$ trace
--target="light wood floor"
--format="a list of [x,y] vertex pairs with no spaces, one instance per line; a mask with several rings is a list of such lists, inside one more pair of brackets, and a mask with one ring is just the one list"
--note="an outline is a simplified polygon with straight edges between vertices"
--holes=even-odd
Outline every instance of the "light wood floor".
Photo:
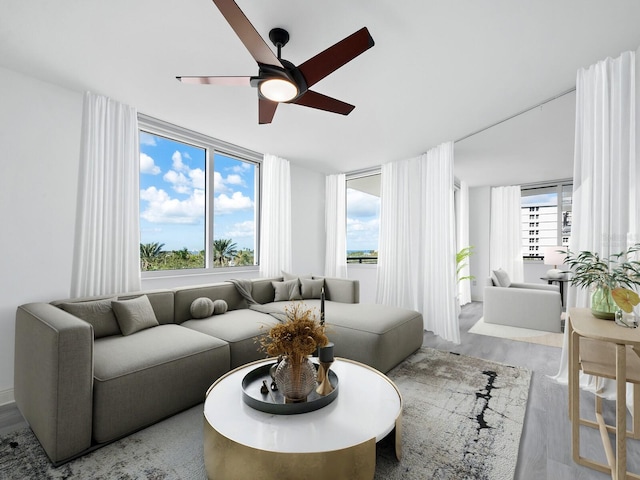
[[[460,318],[461,341],[459,345],[444,341],[430,333],[424,335],[424,346],[454,352],[507,364],[525,367],[533,371],[532,380],[516,472],[515,480],[597,480],[610,478],[609,476],[575,464],[571,456],[570,424],[567,415],[568,410],[567,387],[559,384],[549,378],[557,372],[561,353],[559,348],[467,333],[482,315],[482,303],[474,302],[463,308]],[[582,427],[582,454],[606,463],[599,434],[593,429]],[[14,404],[0,407],[0,436],[26,425]],[[630,440],[628,444],[628,469],[633,472],[640,472],[640,441]],[[582,416],[591,418],[593,407],[592,396],[584,391],[580,401],[583,408]],[[609,423],[613,423],[613,402],[605,402],[605,417]]]

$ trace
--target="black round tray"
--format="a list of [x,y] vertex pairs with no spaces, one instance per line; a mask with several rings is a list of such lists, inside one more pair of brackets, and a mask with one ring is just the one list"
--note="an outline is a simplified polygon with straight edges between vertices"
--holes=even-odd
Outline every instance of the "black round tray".
[[[271,363],[258,367],[246,374],[242,381],[243,399],[246,404],[253,408],[267,413],[284,415],[305,413],[317,410],[331,403],[338,396],[338,376],[329,368],[329,381],[334,388],[332,392],[327,395],[323,396],[317,393],[314,389],[308,396],[306,402],[290,403],[286,403],[283,395],[279,390],[275,391],[269,389],[269,393],[265,394],[261,394],[261,390],[263,379],[270,387],[272,380],[270,373],[270,368],[274,364]],[[317,368],[318,364],[314,364]]]

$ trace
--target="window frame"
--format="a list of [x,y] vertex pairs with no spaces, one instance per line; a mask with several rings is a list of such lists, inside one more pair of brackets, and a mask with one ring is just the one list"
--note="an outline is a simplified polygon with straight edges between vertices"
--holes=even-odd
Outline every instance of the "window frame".
[[[209,136],[138,112],[138,131],[160,136],[179,142],[205,149],[205,264],[204,268],[179,269],[146,271],[140,270],[141,278],[182,277],[259,270],[260,257],[261,207],[263,154]],[[213,190],[214,162],[213,158],[216,152],[237,160],[253,164],[255,168],[255,191],[254,200],[255,238],[254,265],[213,267],[214,214],[213,209],[214,194]]]

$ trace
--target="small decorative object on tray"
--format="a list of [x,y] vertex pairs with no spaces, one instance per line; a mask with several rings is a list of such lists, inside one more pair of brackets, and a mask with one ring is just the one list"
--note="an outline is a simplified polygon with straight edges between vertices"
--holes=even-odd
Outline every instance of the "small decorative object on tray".
[[327,345],[328,341],[323,324],[317,322],[312,309],[308,309],[303,303],[295,303],[285,307],[286,321],[272,327],[267,336],[261,339],[260,343],[264,351],[270,356],[281,356],[282,360],[275,371],[275,383],[287,402],[293,403],[306,401],[307,397],[314,389],[316,385],[316,369],[308,357],[320,347]]
[[334,359],[333,351],[334,345],[331,341],[323,347],[319,347],[319,365],[317,379],[318,387],[316,388],[316,392],[321,395],[327,395],[333,391],[333,387],[329,379],[329,371]]

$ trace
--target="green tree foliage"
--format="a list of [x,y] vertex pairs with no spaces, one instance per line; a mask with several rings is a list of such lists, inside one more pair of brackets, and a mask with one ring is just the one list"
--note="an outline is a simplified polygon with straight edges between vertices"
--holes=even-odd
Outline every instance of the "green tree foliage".
[[166,253],[162,250],[164,245],[157,242],[153,242],[155,243],[140,244],[140,254],[141,270],[144,271],[153,270],[157,269],[152,267],[160,262],[162,258]]
[[[164,244],[155,243],[140,244],[140,263],[142,271],[149,271],[172,270],[205,268],[205,251],[191,252],[185,247],[179,250],[163,251]],[[214,267],[243,266],[256,264],[253,250],[247,249],[237,250],[237,244],[230,239],[221,239],[213,241]]]
[[236,257],[237,251],[237,244],[233,243],[232,239],[219,239],[213,241],[213,254],[214,266],[228,266],[231,261]]

